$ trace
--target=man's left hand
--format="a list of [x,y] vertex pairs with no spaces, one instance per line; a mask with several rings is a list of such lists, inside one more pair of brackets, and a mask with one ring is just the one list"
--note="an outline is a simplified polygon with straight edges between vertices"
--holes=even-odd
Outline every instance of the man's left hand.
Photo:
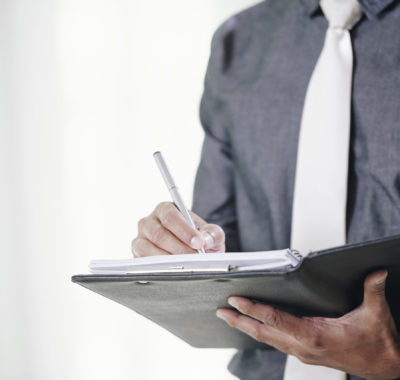
[[400,376],[400,341],[397,330],[385,297],[386,270],[381,270],[368,275],[364,283],[364,297],[363,302],[358,308],[339,318],[307,317],[300,318],[267,305],[256,303],[241,297],[230,297],[228,303],[240,312],[228,309],[219,309],[216,314],[231,326],[240,330],[257,340],[272,346],[281,351],[295,356],[303,362],[309,364],[327,366],[369,379],[393,379]]

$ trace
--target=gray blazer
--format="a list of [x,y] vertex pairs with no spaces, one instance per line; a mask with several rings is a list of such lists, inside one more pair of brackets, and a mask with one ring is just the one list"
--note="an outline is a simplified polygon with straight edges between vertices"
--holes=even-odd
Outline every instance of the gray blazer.
[[[199,116],[206,134],[195,184],[193,210],[209,222],[221,225],[226,233],[227,249],[232,251],[277,249],[289,247],[292,202],[298,135],[304,98],[309,79],[323,44],[327,23],[318,6],[318,0],[268,0],[244,11],[225,22],[214,35]],[[365,16],[351,32],[354,52],[354,70],[352,104],[352,120],[347,209],[347,242],[357,242],[400,233],[400,8],[398,0],[360,0]],[[276,351],[239,352],[231,363],[230,370],[244,379],[281,379],[286,356]]]

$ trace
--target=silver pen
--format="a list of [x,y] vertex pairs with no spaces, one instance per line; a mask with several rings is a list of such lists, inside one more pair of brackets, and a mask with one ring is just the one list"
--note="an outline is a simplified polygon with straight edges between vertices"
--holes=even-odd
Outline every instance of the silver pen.
[[[167,166],[161,152],[157,151],[153,155],[159,169],[166,184],[174,202],[176,206],[183,215],[186,221],[195,229],[197,229],[195,224],[189,213],[188,209],[186,207],[182,198]],[[204,248],[197,249],[198,253],[205,253]]]

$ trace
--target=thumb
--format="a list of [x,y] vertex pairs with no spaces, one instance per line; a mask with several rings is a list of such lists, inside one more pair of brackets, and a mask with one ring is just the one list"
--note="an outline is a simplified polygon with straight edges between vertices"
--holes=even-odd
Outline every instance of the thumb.
[[374,307],[381,306],[386,303],[385,295],[385,291],[386,281],[388,274],[387,270],[383,269],[385,270],[380,270],[373,273],[367,276],[364,282],[364,305]]
[[205,249],[209,252],[225,252],[225,234],[222,228],[215,224],[204,224],[199,229],[202,234],[205,241]]

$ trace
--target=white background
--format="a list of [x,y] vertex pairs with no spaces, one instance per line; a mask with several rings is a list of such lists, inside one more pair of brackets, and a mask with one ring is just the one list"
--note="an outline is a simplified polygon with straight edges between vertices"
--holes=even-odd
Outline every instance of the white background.
[[162,150],[175,175],[187,204],[191,203],[192,187],[203,135],[198,120],[198,108],[212,33],[225,18],[255,2],[251,0],[151,1],[145,0],[0,0],[0,252],[1,256],[0,295],[0,379],[34,380],[95,379],[232,379],[225,367],[234,350],[202,350],[194,349],[131,311],[69,282],[71,274],[86,272],[87,263],[93,258],[128,258],[138,219],[148,214],[158,202],[170,199],[152,158],[152,151]]

